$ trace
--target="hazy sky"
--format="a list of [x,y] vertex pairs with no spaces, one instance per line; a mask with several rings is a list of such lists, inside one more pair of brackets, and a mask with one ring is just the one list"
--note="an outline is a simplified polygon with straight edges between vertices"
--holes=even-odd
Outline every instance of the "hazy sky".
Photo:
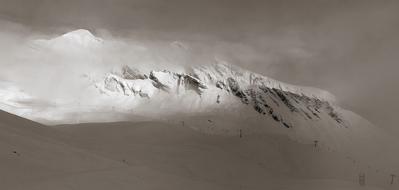
[[349,108],[382,127],[399,131],[399,117],[396,116],[399,105],[398,73],[399,47],[399,1],[378,0],[274,0],[111,0],[0,0],[0,19],[22,24],[22,26],[2,23],[1,29],[13,32],[30,33],[43,33],[48,34],[65,32],[71,29],[84,28],[100,33],[105,33],[124,38],[142,38],[158,40],[179,40],[193,43],[206,49],[222,52],[234,63],[256,72],[290,83],[313,86],[328,90],[335,94],[345,107]]

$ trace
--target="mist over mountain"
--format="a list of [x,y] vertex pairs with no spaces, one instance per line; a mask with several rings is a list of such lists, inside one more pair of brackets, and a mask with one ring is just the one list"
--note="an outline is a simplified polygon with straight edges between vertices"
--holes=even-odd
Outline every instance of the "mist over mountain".
[[[307,0],[303,2],[275,1],[247,1],[243,3],[239,0],[229,1],[219,0],[213,1],[177,0],[167,1],[116,0],[111,3],[103,1],[99,2],[94,0],[72,1],[57,0],[53,1],[35,0],[27,2],[19,0],[2,0],[0,11],[3,44],[12,44],[4,47],[3,53],[23,43],[28,36],[55,36],[80,28],[86,28],[97,34],[123,38],[123,41],[144,41],[152,43],[176,41],[189,42],[197,57],[212,52],[217,52],[230,62],[241,67],[290,83],[327,89],[337,95],[344,106],[356,111],[381,127],[395,131],[397,122],[394,111],[398,105],[394,104],[398,91],[388,86],[394,86],[396,81],[396,65],[398,44],[396,18],[398,13],[396,1],[367,1],[336,2]],[[359,92],[363,95],[358,97]]]
[[[159,44],[155,47],[145,44],[126,44],[121,41],[105,40],[97,37],[87,30],[79,29],[48,39],[36,39],[28,41],[20,50],[20,54],[28,63],[23,62],[11,66],[3,75],[6,80],[4,86],[14,89],[21,88],[15,92],[7,91],[3,92],[12,96],[12,92],[28,99],[21,99],[15,94],[17,99],[3,102],[10,105],[21,104],[21,110],[32,110],[26,117],[47,120],[55,118],[47,115],[51,113],[57,115],[57,110],[71,107],[69,112],[84,112],[90,109],[100,111],[111,108],[125,110],[137,110],[143,102],[158,102],[153,104],[146,104],[145,110],[158,112],[155,108],[162,104],[169,109],[175,109],[179,112],[204,110],[206,112],[209,106],[214,107],[215,103],[227,105],[222,99],[231,99],[235,96],[246,104],[252,101],[257,104],[257,91],[269,92],[286,102],[283,92],[289,93],[335,104],[337,100],[330,93],[314,88],[294,86],[239,68],[213,54],[197,56],[189,45],[177,41],[164,44]],[[188,106],[179,106],[179,102],[198,102]],[[175,102],[163,100],[169,96],[176,99]],[[11,106],[8,111],[19,112]],[[272,110],[258,111],[259,112],[272,112]],[[47,104],[39,104],[35,102],[47,102]],[[15,72],[22,73],[15,77]],[[263,106],[269,107],[265,101]],[[259,109],[259,105],[254,105]]]
[[[359,157],[364,156],[369,160],[378,148],[357,152],[356,148],[363,146],[364,140],[356,139],[365,134],[374,134],[376,137],[369,137],[368,146],[382,146],[372,144],[375,139],[384,139],[384,145],[396,146],[392,138],[356,114],[341,108],[335,96],[325,90],[288,84],[235,66],[214,54],[202,55],[195,65],[187,61],[197,58],[189,44],[175,41],[154,46],[143,43],[127,44],[121,41],[102,39],[84,29],[80,29],[47,39],[38,38],[28,41],[23,48],[25,59],[43,67],[29,65],[21,77],[16,76],[17,71],[10,68],[4,76],[6,80],[1,83],[4,90],[1,91],[1,109],[30,119],[49,124],[63,124],[97,122],[136,121],[173,121],[179,123],[177,118],[194,117],[209,117],[208,122],[196,121],[191,127],[204,133],[226,135],[235,135],[240,128],[251,134],[270,133],[273,128],[296,141],[308,143],[321,138],[325,146],[345,152],[350,152]],[[243,125],[225,124],[239,118],[248,123]],[[22,69],[20,65],[14,69]]]
[[396,1],[348,1],[306,0],[302,1],[178,0],[163,1],[123,0],[108,1],[86,0],[31,0],[0,0],[0,189],[20,190],[31,189],[178,189],[281,189],[288,190],[351,189],[389,190],[397,189],[399,184],[398,137],[395,133],[397,98],[396,80],[398,39],[396,19],[399,11]]
[[[0,71],[0,109],[42,123],[57,126],[49,127],[4,112],[0,113],[0,134],[4,140],[0,145],[4,159],[0,164],[5,169],[0,175],[9,180],[1,186],[10,189],[26,189],[25,181],[32,184],[30,188],[37,189],[72,186],[93,189],[107,189],[113,187],[128,188],[139,185],[144,188],[159,187],[186,187],[218,189],[262,189],[272,187],[277,189],[364,188],[377,189],[398,187],[395,181],[389,181],[390,177],[398,172],[397,139],[351,111],[343,109],[335,96],[325,90],[289,84],[242,68],[229,62],[223,53],[208,51],[199,51],[195,45],[180,41],[126,41],[116,38],[100,38],[85,28],[58,35],[20,38],[19,44],[3,52],[6,69]],[[22,163],[36,174],[27,173],[18,167]],[[36,179],[37,172],[43,180]],[[167,182],[156,179],[161,176]]]

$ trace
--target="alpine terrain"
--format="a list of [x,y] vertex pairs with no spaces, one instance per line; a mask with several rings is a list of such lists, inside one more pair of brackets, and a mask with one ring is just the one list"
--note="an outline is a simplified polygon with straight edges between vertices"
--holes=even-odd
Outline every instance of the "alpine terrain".
[[[2,186],[8,189],[133,189],[239,189],[371,189],[398,188],[399,181],[391,182],[391,175],[399,174],[399,159],[394,153],[399,144],[397,140],[355,113],[340,107],[338,100],[329,92],[315,88],[291,85],[236,66],[215,56],[199,64],[188,64],[186,59],[172,59],[141,45],[129,46],[115,40],[102,39],[85,30],[81,29],[51,38],[30,41],[22,51],[34,57],[66,57],[63,61],[50,63],[49,69],[58,74],[56,80],[47,80],[49,75],[36,77],[38,81],[43,77],[46,88],[38,93],[27,88],[16,80],[0,81],[0,109],[33,120],[37,123],[3,112],[0,117],[0,150],[1,168],[8,167],[16,172],[9,175],[0,171],[1,179],[6,179]],[[105,52],[112,52],[122,48],[139,59],[127,59],[123,56],[118,60],[103,56]],[[181,42],[173,42],[166,47],[183,56],[191,53],[189,46]],[[63,95],[50,95],[54,89],[62,89]],[[54,98],[44,99],[43,94]]]

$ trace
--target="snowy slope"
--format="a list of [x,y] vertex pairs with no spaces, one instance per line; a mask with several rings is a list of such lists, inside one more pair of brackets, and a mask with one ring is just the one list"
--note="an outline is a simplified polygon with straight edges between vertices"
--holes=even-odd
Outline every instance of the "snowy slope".
[[[295,143],[283,136],[261,135],[249,135],[245,134],[243,138],[203,134],[189,128],[163,122],[109,123],[86,124],[59,126],[52,128],[0,111],[0,182],[0,188],[11,190],[49,190],[58,189],[62,190],[73,189],[99,190],[118,189],[218,189],[222,190],[261,189],[311,190],[322,189],[371,189],[376,190],[381,188],[373,187],[369,174],[366,187],[359,186],[350,176],[357,175],[354,165],[339,154],[325,151],[315,152],[313,146]],[[307,171],[301,174],[301,170],[307,170],[314,167],[314,171]],[[336,174],[345,174],[337,179]],[[326,155],[334,160],[325,159]],[[189,119],[188,125],[194,120]],[[344,165],[337,165],[342,161]]]

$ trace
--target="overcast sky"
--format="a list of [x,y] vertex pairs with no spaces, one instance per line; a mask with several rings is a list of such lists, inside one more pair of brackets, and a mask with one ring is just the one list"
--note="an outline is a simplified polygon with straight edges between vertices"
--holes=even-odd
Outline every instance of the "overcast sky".
[[[204,48],[223,52],[233,63],[257,72],[289,83],[319,87],[335,94],[345,107],[354,111],[382,127],[399,132],[397,112],[399,92],[398,62],[399,58],[399,1],[378,0],[290,0],[257,0],[109,0],[0,0],[0,19],[8,22],[1,22],[1,29],[13,32],[55,34],[78,28],[85,28],[98,33],[104,33],[123,38],[141,38],[159,40],[178,40],[203,46]],[[10,25],[9,22],[21,24]]]

